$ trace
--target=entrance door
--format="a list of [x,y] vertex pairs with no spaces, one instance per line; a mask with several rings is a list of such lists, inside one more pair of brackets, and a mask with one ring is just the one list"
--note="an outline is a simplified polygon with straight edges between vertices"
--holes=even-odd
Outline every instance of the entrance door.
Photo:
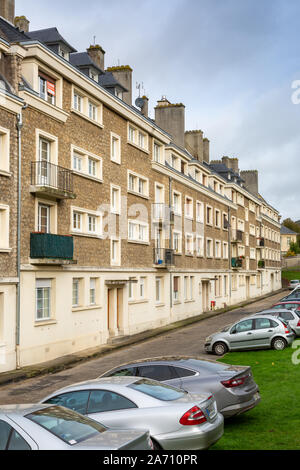
[[250,297],[250,277],[248,276],[246,276],[246,298],[249,299]]
[[122,333],[124,328],[123,302],[123,288],[112,288],[108,290],[107,305],[107,325],[109,334],[111,337],[115,337]]
[[209,309],[208,302],[209,304],[209,282],[207,281],[202,281],[202,310],[203,312],[207,312]]

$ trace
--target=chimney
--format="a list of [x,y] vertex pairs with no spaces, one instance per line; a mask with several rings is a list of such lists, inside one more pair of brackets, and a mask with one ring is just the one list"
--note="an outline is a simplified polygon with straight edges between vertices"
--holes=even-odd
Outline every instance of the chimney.
[[155,108],[155,123],[160,127],[167,132],[172,135],[174,141],[179,147],[185,148],[185,107],[182,103],[172,104],[165,98],[167,97],[162,97],[162,99],[158,101],[157,105]]
[[105,52],[100,45],[91,45],[87,50],[87,52],[93,61],[100,69],[104,71],[105,70],[104,65]]
[[203,141],[203,161],[207,163],[208,165],[210,162],[210,141],[206,138],[204,138]]
[[250,191],[252,193],[257,195],[259,194],[258,175],[258,171],[256,170],[248,170],[244,171],[241,171],[240,174],[241,178],[245,181],[245,185],[246,189]]
[[185,132],[185,147],[190,154],[194,155],[192,156],[201,162],[203,161],[203,132],[200,130],[191,130],[193,131],[189,131]]
[[13,24],[14,23],[15,11],[15,0],[1,0],[0,3],[0,15],[11,23]]
[[142,112],[143,116],[148,117],[149,107],[149,101],[148,97],[144,96],[142,98],[144,101],[144,103],[141,109],[141,114]]
[[25,32],[25,33],[29,32],[29,25],[30,23],[28,19],[24,16],[19,16],[14,18],[14,24],[21,32]]
[[132,105],[132,74],[133,70],[132,69],[129,65],[124,65],[126,66],[119,66],[111,67],[107,68],[107,71],[112,73],[115,79],[124,87],[128,90],[127,92],[123,92],[123,101],[130,105]]
[[232,169],[235,173],[239,174],[240,173],[239,166],[239,160],[236,158],[230,158],[226,156],[222,158],[222,163],[228,167],[226,168]]

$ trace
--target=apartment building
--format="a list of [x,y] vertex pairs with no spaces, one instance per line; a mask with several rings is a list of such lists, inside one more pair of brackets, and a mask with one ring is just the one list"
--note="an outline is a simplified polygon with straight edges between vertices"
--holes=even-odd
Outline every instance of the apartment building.
[[3,1],[9,6],[0,11],[0,141],[1,145],[0,172],[0,351],[2,355],[1,371],[38,363],[78,351],[99,346],[120,337],[134,334],[266,293],[280,288],[280,217],[278,211],[268,204],[258,192],[258,175],[254,172],[240,172],[238,160],[226,157],[217,162],[210,162],[210,143],[201,130],[185,131],[185,105],[170,103],[165,96],[156,104],[154,121],[148,117],[148,98],[139,98],[138,107],[132,105],[132,69],[129,65],[105,68],[105,51],[98,45],[91,46],[84,52],[77,52],[55,27],[31,32],[26,17],[14,18],[13,1]]

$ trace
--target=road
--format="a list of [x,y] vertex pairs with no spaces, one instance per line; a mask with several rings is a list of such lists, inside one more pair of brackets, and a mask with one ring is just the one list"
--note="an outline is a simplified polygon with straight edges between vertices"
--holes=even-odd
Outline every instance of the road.
[[0,405],[34,403],[39,401],[44,397],[60,388],[78,382],[97,378],[101,374],[108,370],[121,364],[134,360],[150,357],[177,355],[194,356],[204,355],[208,357],[215,357],[205,355],[204,348],[205,338],[224,326],[234,322],[252,313],[257,312],[269,307],[287,294],[281,292],[240,309],[233,310],[221,315],[203,320],[194,324],[169,332],[157,337],[118,350],[96,359],[82,363],[72,368],[57,373],[26,380],[15,384],[10,384],[0,388]]

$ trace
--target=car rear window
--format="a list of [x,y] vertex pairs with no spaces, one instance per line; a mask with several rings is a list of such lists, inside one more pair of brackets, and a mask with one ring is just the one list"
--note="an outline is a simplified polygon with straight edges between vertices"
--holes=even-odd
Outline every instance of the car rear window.
[[81,415],[71,410],[57,406],[51,406],[53,407],[44,408],[26,416],[26,418],[42,427],[63,441],[70,445],[74,445],[77,444],[106,431],[104,426],[97,422]]
[[162,401],[174,401],[179,399],[185,396],[187,392],[177,389],[168,385],[163,384],[147,379],[142,379],[128,386],[130,388]]

